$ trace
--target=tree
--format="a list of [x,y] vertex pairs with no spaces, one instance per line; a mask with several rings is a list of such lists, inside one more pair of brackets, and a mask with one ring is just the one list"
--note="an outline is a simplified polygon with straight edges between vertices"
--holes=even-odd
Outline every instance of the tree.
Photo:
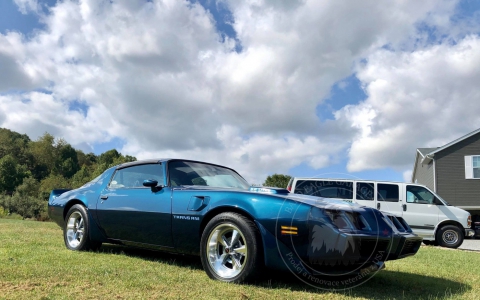
[[115,149],[111,149],[99,155],[98,159],[98,163],[100,164],[104,164],[108,166],[112,164],[114,164],[112,163],[122,155]]
[[51,174],[40,182],[40,190],[39,197],[45,200],[49,198],[50,192],[54,189],[60,189],[63,188],[68,189],[72,188],[68,180],[61,175],[57,175]]
[[57,141],[56,146],[57,157],[56,162],[56,171],[60,174],[66,178],[71,178],[80,168],[78,161],[78,157],[77,152],[73,147],[64,140],[62,139]]
[[56,159],[57,155],[56,150],[54,143],[55,139],[52,135],[47,132],[36,141],[30,143],[29,149],[32,154],[34,158],[34,166],[31,171],[34,177],[38,180],[42,180],[55,170]]
[[27,177],[28,173],[25,167],[17,164],[16,160],[13,156],[9,154],[0,159],[0,192],[5,192],[8,194],[12,194],[16,187],[21,184],[24,178]]
[[267,177],[263,185],[265,186],[282,188],[286,188],[292,176],[280,174],[274,174]]
[[83,165],[81,169],[71,178],[71,185],[73,188],[77,188],[83,185],[93,179],[91,173],[92,175],[92,173],[86,165]]
[[23,182],[16,189],[16,194],[17,194],[22,197],[38,197],[40,189],[40,185],[39,182],[32,177],[26,177],[28,178],[24,178]]
[[23,135],[5,128],[0,128],[0,159],[7,155],[12,155],[18,163],[23,165],[27,163],[28,158],[26,152],[29,141],[30,143],[30,138],[24,134]]

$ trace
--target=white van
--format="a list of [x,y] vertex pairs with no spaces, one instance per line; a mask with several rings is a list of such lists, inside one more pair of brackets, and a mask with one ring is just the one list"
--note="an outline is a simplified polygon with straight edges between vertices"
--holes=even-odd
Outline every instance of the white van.
[[311,195],[320,197],[341,199],[395,214],[404,218],[415,233],[423,238],[425,244],[437,244],[445,247],[456,248],[460,246],[466,236],[473,236],[474,232],[471,228],[471,216],[469,212],[450,205],[439,196],[423,185],[407,183],[360,180],[307,178],[293,177],[290,181],[287,188],[291,193]]

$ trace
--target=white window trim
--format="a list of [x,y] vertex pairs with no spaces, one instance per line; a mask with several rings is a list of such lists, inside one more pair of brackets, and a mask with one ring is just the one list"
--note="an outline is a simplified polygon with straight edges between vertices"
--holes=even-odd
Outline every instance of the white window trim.
[[480,157],[480,155],[468,155],[470,156],[465,156],[465,179],[480,179],[480,178],[474,178],[473,166],[473,157]]

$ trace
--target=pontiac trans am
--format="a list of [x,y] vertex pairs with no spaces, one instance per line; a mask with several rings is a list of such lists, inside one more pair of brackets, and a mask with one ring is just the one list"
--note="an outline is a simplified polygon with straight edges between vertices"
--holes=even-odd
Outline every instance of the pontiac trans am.
[[419,249],[421,238],[417,237],[403,219],[374,209],[338,200],[291,194],[286,189],[262,187],[250,187],[244,178],[232,169],[218,165],[196,161],[173,159],[161,159],[131,162],[112,167],[90,182],[75,190],[52,190],[49,201],[49,216],[62,228],[65,246],[71,250],[96,250],[105,242],[166,251],[175,253],[199,255],[204,269],[210,278],[228,282],[244,282],[260,274],[263,267],[313,275],[338,275],[361,271],[367,268],[382,269],[385,261],[414,255]]

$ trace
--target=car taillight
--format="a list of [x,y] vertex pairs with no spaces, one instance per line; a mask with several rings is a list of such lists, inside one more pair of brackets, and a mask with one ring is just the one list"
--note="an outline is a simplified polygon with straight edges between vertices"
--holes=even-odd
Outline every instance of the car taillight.
[[291,186],[287,186],[287,189],[290,193],[291,191]]

